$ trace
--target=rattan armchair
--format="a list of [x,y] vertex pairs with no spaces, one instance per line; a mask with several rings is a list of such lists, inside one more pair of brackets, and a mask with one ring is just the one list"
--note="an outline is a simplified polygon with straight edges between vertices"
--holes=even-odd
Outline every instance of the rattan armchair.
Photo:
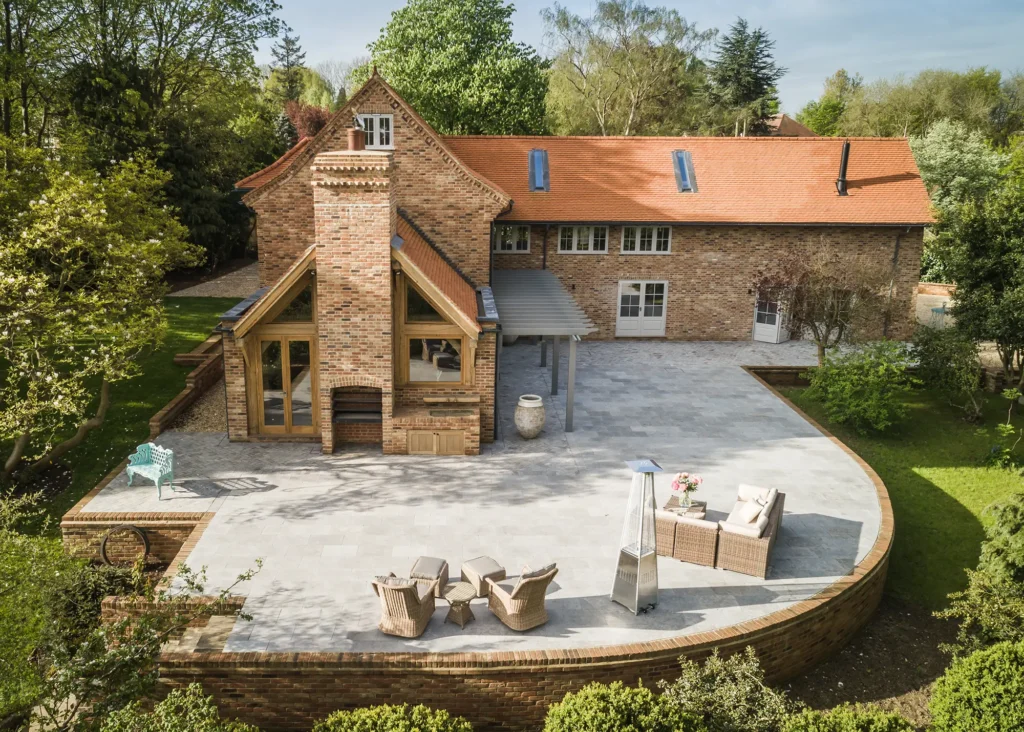
[[[374,591],[380,599],[382,615],[378,626],[382,633],[414,639],[423,633],[435,610],[435,594],[437,580],[419,584],[411,580],[397,580],[393,578],[379,578],[372,583]],[[393,580],[393,585],[387,582]]]
[[489,578],[487,580],[490,589],[488,607],[500,621],[508,627],[517,631],[525,631],[543,625],[548,619],[545,604],[545,597],[548,586],[558,571],[553,564],[537,573],[530,572],[528,568],[524,568],[523,574],[513,586],[511,579],[499,582]]
[[738,533],[727,529],[727,522],[720,522],[721,530],[719,534],[717,556],[714,567],[734,571],[762,578],[766,578],[773,548],[781,526],[785,496],[781,491],[776,496],[768,516],[768,520],[760,536]]

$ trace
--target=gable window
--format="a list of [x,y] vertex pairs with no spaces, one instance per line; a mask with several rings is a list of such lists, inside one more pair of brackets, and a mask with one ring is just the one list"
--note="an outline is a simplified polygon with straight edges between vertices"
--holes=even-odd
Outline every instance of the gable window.
[[516,226],[501,226],[497,228],[494,245],[494,251],[501,253],[530,253],[530,226],[518,225]]
[[406,297],[407,302],[406,311],[406,322],[411,323],[430,323],[445,322],[443,316],[411,285],[407,284]]
[[396,274],[395,305],[400,316],[396,324],[395,340],[398,345],[395,364],[396,383],[403,385],[431,385],[454,386],[472,383],[474,345],[461,329],[451,321],[450,316],[444,314],[443,301],[438,300],[412,282],[404,272]]
[[626,253],[666,254],[671,252],[671,227],[665,226],[656,227],[652,226],[628,226],[623,228],[621,252]]
[[393,127],[393,114],[359,114],[358,118],[364,129],[366,137],[365,149],[393,149],[392,131]]
[[607,227],[601,226],[564,226],[559,228],[559,253],[579,253],[602,254],[607,253]]

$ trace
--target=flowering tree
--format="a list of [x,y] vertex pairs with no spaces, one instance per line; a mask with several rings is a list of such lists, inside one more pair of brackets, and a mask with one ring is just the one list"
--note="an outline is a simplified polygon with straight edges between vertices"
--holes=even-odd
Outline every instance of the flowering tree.
[[765,299],[778,302],[780,313],[788,318],[790,331],[810,337],[816,343],[819,365],[824,363],[827,350],[852,339],[856,336],[880,329],[891,308],[890,288],[891,272],[845,252],[824,238],[811,252],[792,252],[774,264],[756,272],[752,284],[752,291]]
[[2,478],[7,480],[25,459],[30,476],[82,442],[90,431],[101,425],[110,406],[111,384],[137,376],[136,357],[160,341],[165,324],[161,301],[163,276],[171,267],[198,263],[198,249],[185,242],[186,230],[163,203],[161,191],[168,177],[149,163],[131,160],[114,165],[107,176],[49,165],[33,188],[17,168],[0,174],[0,205],[13,213],[0,224],[0,442],[10,441],[13,446],[3,465]]

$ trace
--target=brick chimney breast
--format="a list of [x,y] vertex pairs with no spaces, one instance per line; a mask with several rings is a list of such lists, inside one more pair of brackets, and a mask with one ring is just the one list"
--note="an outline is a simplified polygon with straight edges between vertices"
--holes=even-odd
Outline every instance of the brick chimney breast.
[[323,451],[334,450],[331,393],[335,387],[352,384],[381,385],[383,408],[382,436],[384,453],[390,452],[393,393],[392,334],[391,239],[396,229],[396,202],[394,197],[392,153],[384,151],[343,151],[319,153],[311,166],[314,204],[317,274],[317,314],[320,369],[319,392]]

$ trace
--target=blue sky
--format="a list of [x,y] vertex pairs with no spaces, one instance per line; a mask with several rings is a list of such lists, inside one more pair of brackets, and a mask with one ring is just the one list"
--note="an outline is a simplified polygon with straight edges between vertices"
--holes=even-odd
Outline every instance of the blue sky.
[[[779,85],[784,110],[793,114],[807,101],[818,96],[824,78],[840,67],[862,74],[867,81],[937,67],[959,70],[982,65],[1008,72],[1024,69],[1024,2],[1018,0],[764,0],[680,2],[671,0],[647,0],[649,5],[668,5],[702,28],[714,27],[725,30],[738,15],[764,27],[776,41],[776,59],[790,70]],[[282,7],[280,15],[300,37],[310,66],[324,60],[348,60],[366,54],[366,45],[377,37],[393,11],[404,4],[404,0],[345,1],[309,0],[278,0]],[[515,38],[547,54],[540,11],[553,4],[552,0],[518,0],[513,18]],[[562,0],[562,4],[581,14],[589,14],[595,3],[584,0]],[[257,60],[262,64],[270,61],[269,41],[262,45]]]

